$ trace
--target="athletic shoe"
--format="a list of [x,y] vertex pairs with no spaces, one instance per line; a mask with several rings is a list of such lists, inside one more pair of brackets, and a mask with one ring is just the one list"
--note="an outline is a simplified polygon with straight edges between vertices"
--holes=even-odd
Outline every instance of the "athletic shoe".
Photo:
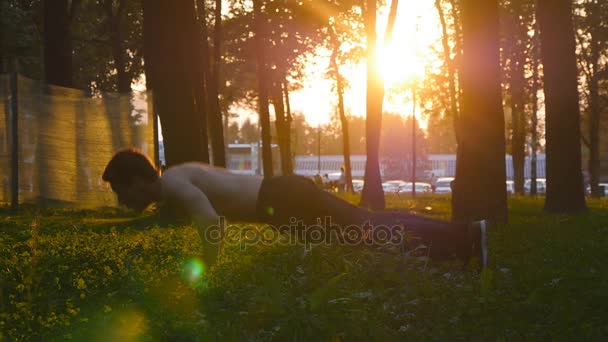
[[483,221],[479,221],[480,237],[480,253],[481,251],[480,260],[482,269],[488,266],[488,257],[487,234],[487,220],[481,220]]
[[481,269],[487,267],[488,263],[487,229],[488,224],[487,220],[482,220],[473,222],[469,227],[469,238],[471,242],[472,255],[478,257],[480,263]]

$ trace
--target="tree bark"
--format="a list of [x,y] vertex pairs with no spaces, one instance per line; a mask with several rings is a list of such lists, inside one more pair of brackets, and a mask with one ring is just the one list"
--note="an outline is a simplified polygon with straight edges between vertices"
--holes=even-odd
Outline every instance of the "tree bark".
[[575,52],[575,42],[572,17],[572,5],[570,0],[539,0],[537,4],[537,14],[541,35],[541,56],[544,73],[544,84],[546,115],[546,167],[547,177],[545,211],[552,213],[572,213],[586,210],[581,167],[581,142],[579,102],[577,84],[577,68]]
[[205,112],[195,94],[202,89],[202,79],[196,70],[200,70],[199,61],[201,56],[199,45],[193,43],[201,40],[197,29],[194,2],[183,0],[169,2],[162,0],[143,0],[144,26],[144,51],[146,74],[156,100],[155,106],[162,124],[167,166],[192,161],[208,161],[207,143],[202,140],[206,126],[202,116]]
[[71,35],[71,25],[72,19],[79,1],[57,0],[43,0],[43,23],[44,61],[45,79],[46,83],[62,86],[69,87],[73,86],[73,61]]
[[257,46],[256,51],[257,72],[258,84],[258,101],[262,143],[262,158],[264,177],[268,178],[273,176],[273,169],[271,149],[270,122],[268,92],[268,86],[266,81],[267,71],[265,53],[266,36],[265,31],[265,18],[261,10],[262,0],[253,0],[255,36],[255,41]]
[[475,220],[488,219],[494,222],[507,222],[504,122],[501,95],[498,23],[498,0],[483,1],[463,0],[462,5],[464,54],[462,64],[463,105],[461,113],[460,123],[463,132],[474,132],[474,134],[463,134],[458,145],[456,172],[456,179],[453,185],[453,221],[458,222],[469,222]]
[[383,80],[377,66],[377,56],[376,47],[377,43],[376,24],[376,0],[366,0],[365,19],[365,25],[367,40],[367,88],[366,95],[367,99],[366,110],[367,114],[366,123],[366,152],[367,156],[364,179],[364,186],[361,198],[361,206],[374,210],[381,210],[385,208],[385,204],[384,193],[381,184],[381,176],[379,164],[379,145],[381,129],[382,113],[382,106],[384,91]]

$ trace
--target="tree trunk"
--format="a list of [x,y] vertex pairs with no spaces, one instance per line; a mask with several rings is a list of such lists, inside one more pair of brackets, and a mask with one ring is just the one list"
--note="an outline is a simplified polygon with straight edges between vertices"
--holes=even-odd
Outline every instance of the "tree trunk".
[[206,19],[206,9],[204,0],[197,0],[196,4],[197,12],[197,17],[200,33],[200,42],[199,49],[201,57],[194,70],[197,78],[201,80],[197,85],[195,92],[195,97],[200,118],[202,122],[203,128],[201,132],[201,140],[204,145],[207,156],[206,163],[210,163],[209,143],[210,127],[208,121],[209,106],[208,99],[208,77],[211,72],[209,62],[210,58],[210,54],[208,42],[208,31]]
[[224,140],[223,123],[223,118],[219,101],[219,76],[221,61],[221,41],[222,37],[221,0],[216,0],[214,14],[215,18],[215,22],[213,38],[213,57],[210,71],[207,78],[207,102],[209,106],[208,116],[209,133],[213,158],[213,163],[215,166],[226,167],[226,149]]
[[365,21],[365,25],[367,40],[367,91],[366,95],[367,99],[366,110],[367,114],[366,123],[366,152],[367,156],[364,179],[364,186],[361,198],[361,206],[374,210],[381,210],[385,208],[385,204],[384,193],[381,184],[381,177],[379,163],[379,145],[381,129],[382,113],[382,106],[384,91],[383,80],[379,72],[377,64],[376,40],[376,0],[366,0]]
[[144,51],[146,71],[155,99],[156,109],[160,118],[163,130],[166,161],[168,166],[190,161],[208,161],[207,143],[202,140],[206,126],[202,116],[205,112],[197,100],[196,93],[202,89],[200,73],[192,71],[200,70],[198,64],[201,56],[199,46],[191,43],[201,41],[197,29],[194,2],[182,0],[170,2],[162,0],[143,0],[144,26]]
[[71,5],[69,0],[43,0],[43,26],[44,58],[45,82],[56,85],[68,87],[73,86],[73,75],[72,66],[73,62],[71,36],[71,26],[72,16],[77,5],[77,1],[71,1]]
[[264,177],[268,178],[273,176],[273,169],[271,149],[270,122],[268,94],[268,86],[266,81],[267,71],[265,53],[266,36],[265,33],[265,19],[262,13],[261,6],[262,0],[253,0],[255,36],[255,41],[257,46],[256,51],[257,72],[258,84],[258,99],[262,144],[262,157]]
[[577,68],[575,52],[575,43],[572,18],[571,0],[539,0],[537,4],[537,14],[541,35],[541,56],[544,73],[544,84],[546,115],[546,165],[547,177],[545,211],[553,213],[572,213],[586,210],[581,167],[580,114],[578,101],[577,76]]
[[117,74],[117,91],[120,93],[127,93],[131,91],[132,76],[128,71],[126,60],[126,50],[123,45],[123,41],[122,22],[127,2],[124,0],[119,1],[116,13],[114,11],[113,0],[106,0],[103,4],[108,20],[110,33],[110,41],[111,49]]
[[350,141],[348,125],[348,121],[345,112],[344,100],[343,95],[344,91],[342,83],[342,79],[340,74],[337,60],[337,56],[339,52],[340,44],[338,40],[333,27],[329,27],[330,37],[333,46],[333,50],[330,62],[332,71],[336,84],[336,90],[338,98],[338,109],[342,133],[342,141],[344,161],[344,167],[346,187],[346,191],[352,193],[354,192],[352,181],[352,171],[350,157]]
[[291,151],[290,124],[285,113],[285,106],[283,94],[282,81],[278,81],[284,76],[278,75],[273,85],[273,106],[275,110],[276,117],[275,122],[279,148],[281,159],[281,171],[283,175],[289,175],[293,174],[293,167]]
[[600,197],[603,195],[600,191],[599,185],[600,177],[600,131],[601,115],[599,86],[600,77],[598,73],[600,69],[600,62],[601,46],[599,45],[601,33],[597,31],[601,28],[600,8],[597,3],[592,1],[590,10],[587,14],[591,21],[590,30],[591,35],[590,46],[590,63],[591,77],[589,81],[589,155],[588,167],[589,171],[589,180],[592,197]]
[[476,132],[472,134],[463,134],[458,145],[456,172],[456,179],[453,185],[453,221],[458,222],[469,222],[475,220],[488,219],[494,222],[507,222],[504,120],[501,97],[500,68],[498,30],[498,0],[486,1],[463,0],[462,5],[464,53],[462,66],[463,104],[460,121],[462,132]]
[[[441,4],[441,0],[435,0],[435,6],[438,12],[440,23],[442,30],[442,44],[444,55],[444,62],[447,68],[448,74],[448,86],[450,101],[450,114],[452,119],[456,140],[458,144],[459,133],[458,124],[459,111],[458,104],[458,95],[456,89],[456,78],[454,64],[450,56],[451,54],[451,50],[449,44],[449,39],[445,17]],[[459,40],[457,36],[455,40]]]
[[527,40],[527,31],[520,15],[522,11],[521,7],[517,7],[517,1],[511,4],[511,10],[508,17],[508,28],[506,40],[509,63],[509,93],[511,102],[512,124],[511,140],[512,166],[513,172],[515,193],[521,195],[524,193],[524,180],[526,127],[525,112],[525,52],[525,43]]
[[530,195],[535,196],[537,195],[537,156],[538,134],[538,96],[537,96],[539,88],[539,49],[540,45],[538,24],[534,26],[534,31],[535,29],[532,50],[532,68],[533,78],[531,90],[532,96],[531,128],[531,143],[530,182],[531,180],[530,189]]
[[[450,0],[452,10],[452,14],[454,22],[454,42],[455,58],[454,56],[455,73],[457,77],[457,82],[458,88],[456,92],[458,101],[459,115],[462,111],[464,98],[462,94],[463,90],[463,80],[462,71],[463,57],[462,26],[460,4],[463,2],[460,0]],[[455,130],[456,137],[458,140],[459,131],[463,131],[459,127],[457,122],[456,132]]]
[[290,147],[289,151],[290,155],[290,159],[292,162],[291,168],[293,173],[293,162],[295,158],[296,153],[294,151],[296,145],[295,141],[292,141],[292,126],[293,118],[291,112],[291,108],[289,92],[287,80],[283,79],[282,85],[282,89],[284,98],[285,108],[285,113],[287,124],[289,131],[289,141]]
[[4,20],[5,22],[4,13],[4,2],[1,2],[0,5],[0,73],[5,73],[6,71],[5,65],[6,61],[5,62],[6,54],[5,50],[6,48],[6,44],[4,40]]

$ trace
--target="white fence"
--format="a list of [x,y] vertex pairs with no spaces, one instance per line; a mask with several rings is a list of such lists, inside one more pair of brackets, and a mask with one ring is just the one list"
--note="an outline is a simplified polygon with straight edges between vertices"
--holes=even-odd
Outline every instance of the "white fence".
[[24,202],[59,203],[81,207],[97,207],[117,204],[115,197],[101,178],[105,165],[117,150],[128,147],[137,147],[153,159],[155,147],[154,121],[152,111],[148,110],[150,97],[144,92],[134,92],[129,94],[103,93],[92,96],[81,90],[52,86],[20,76],[0,75],[0,174],[2,181],[1,201],[15,204]]

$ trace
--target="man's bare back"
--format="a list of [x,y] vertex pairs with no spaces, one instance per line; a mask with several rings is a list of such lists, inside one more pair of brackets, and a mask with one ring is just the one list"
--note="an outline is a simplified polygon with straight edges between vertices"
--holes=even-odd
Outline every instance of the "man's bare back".
[[219,215],[231,220],[251,222],[257,220],[256,207],[259,192],[263,178],[259,176],[233,174],[227,170],[200,163],[191,162],[175,166],[164,172],[160,179],[162,198],[170,205],[185,206],[190,207],[189,200],[200,200],[200,194],[204,195],[208,201],[202,201],[202,205],[198,212],[189,213],[200,218],[214,220]]

